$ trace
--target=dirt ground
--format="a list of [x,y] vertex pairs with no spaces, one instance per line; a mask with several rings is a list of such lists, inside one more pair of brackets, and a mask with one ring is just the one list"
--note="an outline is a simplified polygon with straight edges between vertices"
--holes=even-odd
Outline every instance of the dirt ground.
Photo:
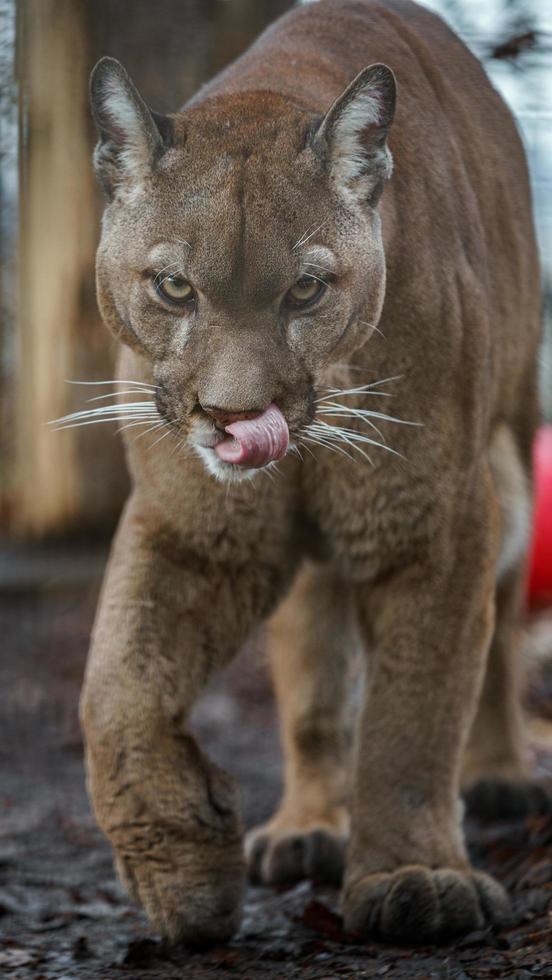
[[[450,946],[407,949],[348,942],[342,931],[335,892],[305,883],[287,890],[249,889],[242,929],[230,945],[199,953],[165,945],[151,933],[142,914],[128,903],[113,874],[109,848],[94,824],[85,793],[81,743],[76,707],[103,556],[102,548],[93,552],[30,553],[6,552],[0,564],[0,975],[23,980],[90,978],[194,978],[268,978],[321,979],[375,977],[460,980],[501,977],[552,978],[552,926],[548,910],[552,894],[552,817],[541,817],[504,825],[466,827],[474,863],[496,874],[513,893],[515,916],[513,927],[501,932],[475,933]],[[270,814],[280,793],[281,771],[275,711],[261,655],[249,650],[212,684],[195,713],[194,725],[206,750],[239,779],[246,825],[260,822]],[[546,747],[552,710],[552,685],[543,681],[533,687],[534,731],[541,736],[540,767],[552,773],[552,753]]]

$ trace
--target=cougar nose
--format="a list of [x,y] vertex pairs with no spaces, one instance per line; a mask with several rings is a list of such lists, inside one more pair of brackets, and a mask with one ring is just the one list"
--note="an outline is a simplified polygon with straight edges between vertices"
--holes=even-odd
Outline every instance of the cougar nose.
[[229,425],[237,421],[247,420],[258,417],[263,411],[259,409],[253,409],[245,411],[236,411],[229,409],[225,409],[209,405],[201,405],[203,411],[212,418],[218,428],[223,430]]

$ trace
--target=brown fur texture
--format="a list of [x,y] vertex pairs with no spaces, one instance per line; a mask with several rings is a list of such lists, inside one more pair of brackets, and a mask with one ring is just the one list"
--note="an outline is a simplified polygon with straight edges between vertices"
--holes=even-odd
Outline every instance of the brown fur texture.
[[[92,101],[101,136],[95,160],[109,197],[97,265],[99,303],[106,323],[124,343],[119,377],[156,385],[158,417],[170,420],[173,434],[126,440],[133,489],[114,544],[95,627],[82,701],[90,792],[99,822],[114,847],[122,879],[161,934],[191,942],[223,941],[237,928],[246,867],[232,781],[202,754],[186,727],[190,709],[210,675],[234,656],[253,629],[267,619],[288,773],[280,812],[247,840],[252,876],[269,883],[309,876],[339,880],[346,846],[343,908],[346,926],[357,934],[402,942],[431,941],[505,920],[509,903],[499,885],[469,866],[462,834],[461,775],[469,786],[499,778],[523,804],[528,770],[513,663],[525,550],[532,438],[538,418],[536,366],[540,313],[539,278],[525,157],[512,118],[476,60],[437,17],[407,0],[325,0],[292,10],[174,117],[152,116],[116,62],[100,62],[92,81]],[[273,471],[242,472],[213,460],[218,431],[207,408],[226,414],[261,411],[272,401],[282,410],[303,458],[289,453]],[[371,460],[301,441],[327,386],[344,389],[393,377],[370,396],[342,396],[340,404],[390,413],[416,427],[375,419],[397,456],[370,446]],[[313,306],[297,312],[284,305],[285,290],[315,265],[331,273],[330,285]],[[348,656],[361,647],[366,653],[366,683],[354,743],[346,697]],[[155,290],[155,275],[177,269],[196,289],[196,305],[171,309]],[[357,416],[347,426],[374,435]]]

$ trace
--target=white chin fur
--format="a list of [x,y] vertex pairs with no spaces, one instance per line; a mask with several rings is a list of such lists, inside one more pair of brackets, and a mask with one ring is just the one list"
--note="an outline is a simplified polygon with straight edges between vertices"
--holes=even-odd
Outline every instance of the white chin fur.
[[214,449],[193,445],[194,450],[202,460],[208,472],[220,482],[224,483],[241,482],[248,480],[251,481],[259,473],[260,469],[247,468],[233,464],[227,463],[219,459]]

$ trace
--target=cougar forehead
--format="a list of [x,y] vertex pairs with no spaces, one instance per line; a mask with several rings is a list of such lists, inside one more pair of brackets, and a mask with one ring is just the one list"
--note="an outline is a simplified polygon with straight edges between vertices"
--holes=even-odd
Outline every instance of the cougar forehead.
[[264,302],[292,281],[298,266],[297,243],[318,225],[325,223],[327,234],[331,236],[331,208],[320,192],[321,175],[317,161],[307,140],[312,120],[303,112],[291,109],[283,100],[263,96],[262,113],[253,113],[249,97],[225,99],[186,112],[175,121],[175,146],[165,154],[154,174],[143,184],[142,193],[121,203],[120,235],[128,234],[131,248],[157,249],[152,257],[162,265],[183,257],[187,273],[194,276],[194,284],[217,303]]

